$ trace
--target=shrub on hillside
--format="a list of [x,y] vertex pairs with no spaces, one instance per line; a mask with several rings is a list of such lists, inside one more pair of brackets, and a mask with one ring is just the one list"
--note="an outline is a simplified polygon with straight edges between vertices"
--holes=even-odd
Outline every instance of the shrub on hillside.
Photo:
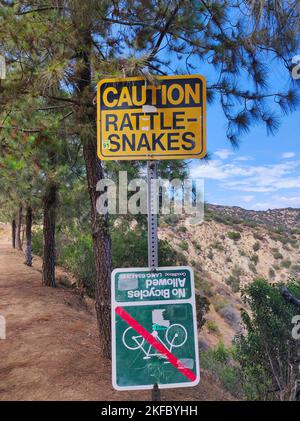
[[258,232],[255,232],[253,235],[254,238],[258,240],[261,240],[261,242],[264,238],[262,234]]
[[240,290],[240,277],[242,274],[242,269],[237,265],[235,265],[230,276],[226,279],[225,278],[225,283],[229,286],[231,287],[232,291],[236,293],[237,292]]
[[257,264],[259,260],[259,256],[257,254],[253,254],[250,258],[250,261],[254,263],[254,265],[258,265]]
[[237,292],[240,290],[240,282],[239,278],[236,277],[232,275],[229,276],[229,277],[225,279],[225,283],[229,286],[231,287],[232,291],[236,293]]
[[188,243],[185,241],[183,241],[179,243],[179,246],[182,250],[187,251],[188,251],[189,247]]
[[201,246],[197,241],[193,240],[192,243],[196,250],[201,251]]
[[186,233],[187,232],[187,228],[183,225],[180,225],[178,228],[178,232],[182,233]]
[[206,322],[206,326],[210,334],[211,333],[216,334],[218,336],[220,336],[220,331],[216,323],[212,320],[207,320]]
[[196,294],[195,298],[196,304],[197,324],[198,329],[199,331],[206,322],[205,316],[208,312],[209,311],[210,303],[208,299],[198,294]]
[[281,263],[281,267],[285,268],[289,268],[291,265],[291,261],[289,260],[282,260]]
[[233,327],[237,328],[239,323],[241,319],[240,314],[232,305],[227,305],[224,307],[219,311],[219,315],[225,320],[226,320],[229,325]]
[[260,244],[257,240],[257,242],[255,242],[253,246],[253,249],[256,253],[260,248]]
[[[252,393],[247,392],[247,398],[253,400],[295,400],[294,387],[298,377],[298,354],[299,342],[291,337],[292,318],[299,313],[298,307],[285,299],[282,294],[282,284],[269,284],[266,280],[258,279],[246,287],[243,293],[244,302],[250,307],[249,313],[245,311],[242,312],[242,318],[245,330],[243,334],[239,335],[235,342],[237,360],[240,364],[243,375],[241,384],[253,384]],[[290,281],[285,286],[295,298],[300,299],[300,285],[295,281]]]
[[279,259],[283,259],[283,255],[279,252],[277,251],[276,253],[275,251],[273,255],[274,259],[278,260]]
[[239,241],[237,240],[241,239],[241,234],[238,232],[234,231],[231,231],[227,232],[227,237],[235,241]]
[[224,247],[221,242],[217,241],[213,241],[215,242],[211,243],[210,247],[220,251],[224,251]]
[[210,249],[207,255],[207,256],[211,261],[214,257],[214,255],[212,249]]
[[221,343],[215,348],[207,351],[201,352],[200,358],[203,368],[211,372],[214,376],[218,378],[224,389],[226,390],[234,396],[242,400],[244,396],[242,385],[242,373],[239,365],[235,362],[234,357],[234,348],[227,348]]
[[180,221],[180,217],[178,215],[174,214],[169,214],[171,215],[166,215],[164,218],[164,222],[169,225],[175,225]]
[[273,268],[269,268],[269,273],[268,271],[269,277],[269,278],[273,279],[275,276],[275,272]]
[[251,261],[248,266],[249,268],[253,273],[257,273],[256,267],[255,264],[254,265]]
[[199,282],[198,287],[200,291],[200,293],[204,295],[209,297],[213,296],[213,291],[210,283],[205,279],[201,278],[201,280],[199,277]]
[[227,305],[229,304],[228,300],[221,296],[216,296],[216,295],[211,298],[211,302],[216,312],[219,313],[219,311]]
[[300,273],[300,265],[296,264],[297,265],[293,265],[291,268],[292,272],[298,274]]

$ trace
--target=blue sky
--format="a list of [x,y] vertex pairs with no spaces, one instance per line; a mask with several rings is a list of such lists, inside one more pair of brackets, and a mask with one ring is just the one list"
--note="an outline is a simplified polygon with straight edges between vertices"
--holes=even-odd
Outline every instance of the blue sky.
[[300,207],[300,111],[282,118],[281,126],[275,136],[267,135],[265,127],[261,126],[252,127],[248,135],[243,136],[239,149],[234,150],[226,138],[226,120],[219,105],[217,104],[207,108],[207,148],[212,158],[207,164],[198,160],[192,161],[190,166],[192,178],[204,178],[205,192],[205,200],[210,203],[225,205],[235,205],[250,209],[259,210],[288,207]]
[[[290,207],[300,208],[300,110],[291,114],[282,116],[280,128],[275,135],[267,135],[266,127],[262,125],[251,126],[249,133],[241,137],[241,142],[238,150],[234,150],[226,137],[226,126],[227,122],[217,99],[212,106],[207,105],[207,149],[212,159],[206,164],[198,160],[193,160],[190,165],[192,178],[204,178],[205,200],[209,203],[239,206],[248,209],[261,210]],[[269,93],[288,89],[293,81],[287,71],[274,58],[270,57],[267,67],[268,71]],[[209,66],[202,66],[202,72],[208,81],[214,77]],[[247,80],[247,76],[243,75],[240,79],[244,84]],[[274,107],[275,112],[279,115],[279,107]]]

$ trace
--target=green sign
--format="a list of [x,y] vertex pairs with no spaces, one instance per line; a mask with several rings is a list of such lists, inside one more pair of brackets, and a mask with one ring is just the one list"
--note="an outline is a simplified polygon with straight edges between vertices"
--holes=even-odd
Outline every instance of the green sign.
[[112,274],[112,363],[113,385],[116,390],[151,389],[156,382],[162,388],[194,386],[199,382],[199,363],[193,271],[187,267],[164,267],[152,272],[146,268],[120,269],[114,270]]

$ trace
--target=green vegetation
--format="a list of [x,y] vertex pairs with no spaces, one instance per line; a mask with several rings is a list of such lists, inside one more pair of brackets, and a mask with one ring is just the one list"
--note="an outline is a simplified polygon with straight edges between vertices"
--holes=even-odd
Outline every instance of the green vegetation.
[[235,353],[234,348],[225,348],[224,344],[220,343],[215,349],[210,350],[201,353],[200,357],[203,368],[213,373],[220,381],[225,390],[226,390],[234,396],[240,399],[244,398],[244,391],[241,389],[242,375],[240,368],[238,364],[234,359],[235,357]]
[[238,232],[234,231],[230,231],[228,232],[227,233],[227,237],[235,241],[237,241],[241,239],[241,234]]
[[[245,333],[239,334],[234,341],[233,347],[227,348],[221,343],[214,349],[201,353],[202,366],[218,377],[223,387],[238,399],[257,400],[295,400],[295,390],[294,386],[298,375],[298,342],[291,337],[292,317],[298,314],[298,308],[284,299],[281,293],[281,284],[270,285],[266,281],[257,279],[243,291],[243,301],[250,307],[251,317],[246,311],[242,310],[242,319],[245,329]],[[300,282],[292,280],[287,285],[288,289],[295,297],[300,298]]]
[[256,253],[260,248],[260,243],[259,242],[255,242],[253,246],[253,249]]
[[225,249],[221,242],[217,241],[214,241],[214,242],[210,244],[210,247],[220,251],[224,251]]
[[188,242],[184,241],[183,241],[179,243],[179,246],[182,250],[187,251],[188,251],[189,247]]
[[[208,103],[219,101],[226,119],[226,136],[231,145],[237,146],[241,136],[259,123],[265,126],[268,133],[274,133],[279,125],[279,116],[295,110],[298,104],[297,87],[279,84],[274,91],[272,84],[272,71],[265,65],[269,51],[275,63],[290,76],[290,68],[285,62],[299,52],[299,9],[297,0],[286,2],[260,2],[178,1],[26,1],[3,0],[0,9],[1,55],[7,65],[6,78],[0,81],[1,101],[0,113],[1,129],[0,161],[1,193],[1,216],[12,225],[12,244],[21,250],[22,217],[26,215],[26,264],[31,266],[31,244],[36,252],[42,254],[42,285],[49,287],[56,287],[55,262],[64,264],[75,274],[91,296],[96,292],[96,313],[101,341],[98,354],[106,358],[110,358],[110,296],[108,284],[112,268],[116,266],[147,266],[146,223],[143,215],[135,216],[121,215],[117,221],[113,212],[109,215],[98,212],[97,206],[100,193],[96,186],[104,177],[116,181],[120,171],[127,171],[129,182],[145,169],[145,161],[102,161],[97,156],[97,136],[95,95],[97,83],[104,78],[141,77],[148,86],[159,84],[158,75],[184,71],[196,73],[195,63],[202,62],[211,85],[207,91]],[[244,214],[236,216],[208,209],[206,215],[235,229],[226,235],[234,241],[240,240]],[[184,160],[160,160],[158,171],[159,178],[185,178],[188,171]],[[183,253],[176,253],[166,241],[160,241],[160,264],[184,264],[187,260]],[[272,233],[276,240],[296,245],[296,239],[288,237],[285,228],[281,227]],[[178,215],[168,215],[161,221],[172,228],[182,220]],[[35,231],[31,242],[32,222],[42,227],[43,233]],[[244,72],[240,69],[247,69],[247,84],[244,83]],[[214,255],[210,249],[208,257],[212,259]],[[187,243],[180,248],[187,252]]]
[[198,294],[197,293],[195,297],[196,303],[197,323],[198,328],[199,330],[203,327],[206,322],[205,316],[208,312],[209,310],[210,304],[209,300],[205,297]]
[[212,297],[214,293],[213,292],[211,285],[203,276],[199,281],[198,287],[200,291],[201,294],[207,297]]
[[192,243],[195,248],[197,251],[201,251],[201,246],[197,241],[193,240]]
[[210,334],[211,333],[216,334],[218,336],[220,336],[220,331],[216,323],[217,322],[215,322],[211,320],[207,320],[206,322],[206,326]]
[[171,225],[171,226],[175,225],[180,221],[180,217],[178,215],[174,214],[169,214],[164,217],[164,221],[167,225]]
[[187,228],[183,225],[180,225],[178,228],[178,232],[181,233],[186,233],[187,232]]
[[[78,280],[80,285],[84,287],[89,296],[95,297],[95,265],[91,235],[82,233],[77,229],[73,228],[69,228],[60,232],[57,238],[57,248],[59,252],[57,256],[57,263],[67,268]],[[132,230],[129,225],[125,223],[121,225],[115,225],[112,229],[113,268],[118,267],[142,267],[147,266],[148,262],[147,249],[147,231],[138,226]],[[187,265],[187,260],[182,254],[177,252],[164,240],[159,240],[159,262],[160,266]],[[42,230],[34,230],[32,239],[33,253],[38,255],[42,255]]]
[[289,260],[282,260],[281,263],[281,267],[285,268],[289,268],[291,265],[291,261]]
[[214,256],[212,249],[210,249],[207,255],[207,257],[211,260],[213,260]]
[[[290,400],[292,395],[292,389],[298,373],[297,352],[297,341],[293,340],[291,336],[292,326],[291,322],[294,315],[298,314],[298,309],[283,298],[280,292],[281,285],[269,285],[265,280],[256,280],[244,290],[244,301],[250,306],[252,317],[246,312],[242,312],[242,319],[247,332],[236,339],[236,355],[243,374],[242,384],[252,384],[251,394],[246,391],[247,399],[282,399]],[[300,290],[299,283],[292,281],[286,284],[290,292],[300,299]]]
[[248,266],[250,270],[254,273],[257,273],[256,265],[251,262],[250,262]]
[[253,235],[256,240],[258,240],[263,241],[264,237],[261,233],[257,232],[256,231]]
[[276,250],[273,254],[274,259],[279,260],[279,259],[283,259],[283,255],[279,252],[277,251]]
[[231,287],[232,291],[236,293],[237,292],[240,290],[240,277],[242,274],[242,269],[237,265],[236,264],[232,270],[232,273],[225,281],[226,284]]
[[296,274],[300,274],[300,265],[298,264],[294,265],[292,265],[291,270],[292,272]]
[[268,271],[269,278],[273,279],[274,277],[275,279],[275,274],[276,276],[274,269],[273,268],[269,268],[269,273]]
[[257,264],[259,260],[259,256],[257,254],[253,254],[250,258],[250,261],[254,263],[254,265],[258,265]]
[[223,309],[223,308],[229,304],[228,300],[223,297],[218,295],[214,295],[210,300],[216,312],[218,312]]
[[199,271],[194,271],[194,280],[195,288],[197,288],[198,289],[200,285],[200,276],[198,272]]

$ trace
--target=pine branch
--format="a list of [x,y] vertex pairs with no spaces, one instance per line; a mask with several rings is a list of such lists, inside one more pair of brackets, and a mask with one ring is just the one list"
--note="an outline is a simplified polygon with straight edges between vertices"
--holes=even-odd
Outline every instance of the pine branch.
[[48,5],[50,6],[45,6],[38,8],[29,10],[22,12],[17,12],[16,15],[19,16],[25,15],[37,12],[42,12],[52,10],[65,10],[69,9],[64,6],[54,6]]
[[23,133],[40,133],[41,131],[41,129],[23,129],[16,126],[8,126],[0,125],[0,129],[6,129],[15,130],[19,131]]
[[150,54],[146,60],[148,63],[152,61],[157,53],[163,40],[168,32],[169,28],[173,22],[183,2],[183,0],[179,0],[176,7],[175,8],[170,17],[166,23],[163,29],[160,33],[160,35],[153,49]]

